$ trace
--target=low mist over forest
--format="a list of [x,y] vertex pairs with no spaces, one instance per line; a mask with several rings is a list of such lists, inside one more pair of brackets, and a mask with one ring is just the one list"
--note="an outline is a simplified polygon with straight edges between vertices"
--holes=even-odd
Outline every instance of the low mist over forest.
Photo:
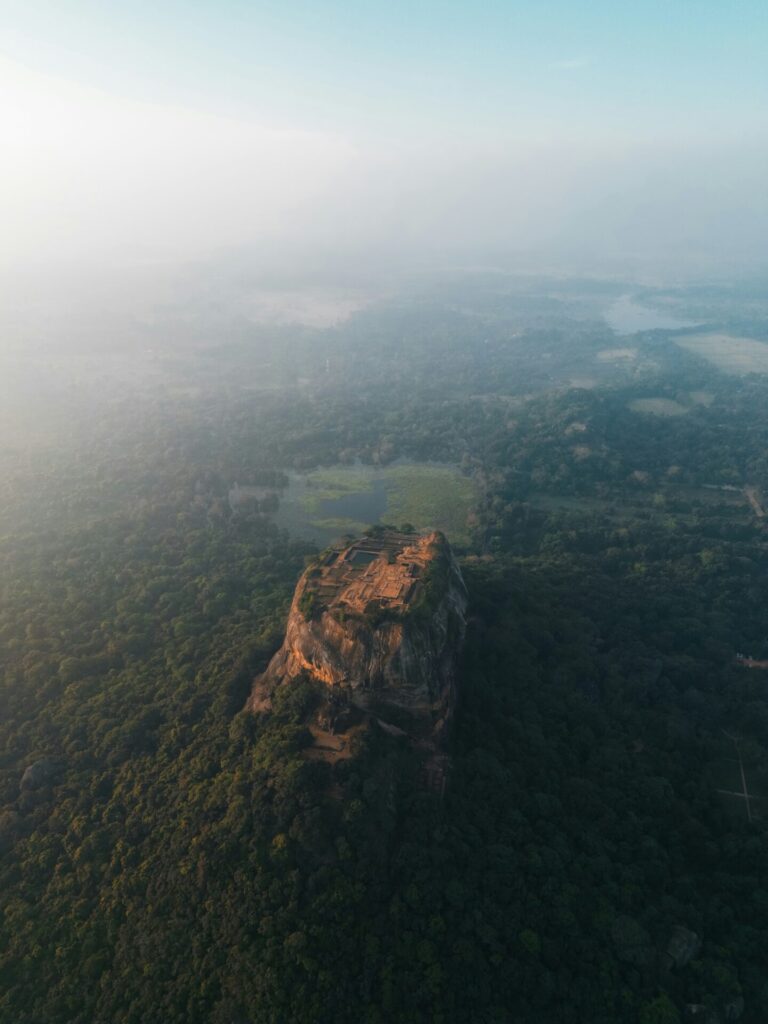
[[[762,945],[768,726],[764,696],[768,405],[766,301],[758,282],[659,287],[615,280],[529,277],[478,271],[435,276],[338,311],[334,325],[310,323],[309,306],[345,292],[295,291],[283,316],[247,315],[228,306],[186,324],[178,308],[161,308],[108,353],[80,338],[67,355],[18,347],[8,355],[2,455],[2,902],[2,1019],[21,1021],[504,1020],[511,1009],[523,1020],[675,1021],[700,1004],[722,1020],[760,1021],[766,998]],[[447,531],[469,590],[468,622],[444,797],[423,786],[418,750],[381,730],[366,733],[351,759],[332,764],[307,756],[312,687],[290,686],[266,716],[243,711],[252,683],[280,644],[294,584],[317,545],[376,520]]]

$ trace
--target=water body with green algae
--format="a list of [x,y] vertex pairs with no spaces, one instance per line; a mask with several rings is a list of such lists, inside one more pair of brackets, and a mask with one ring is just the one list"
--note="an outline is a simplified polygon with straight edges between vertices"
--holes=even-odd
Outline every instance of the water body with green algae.
[[445,464],[398,463],[385,467],[360,465],[330,467],[305,474],[289,473],[289,486],[280,493],[280,502],[276,517],[277,523],[294,534],[324,545],[348,533],[359,534],[366,526],[377,523],[411,524],[418,530],[441,529],[451,542],[460,545],[468,541],[468,516],[477,498],[476,484],[456,466]]

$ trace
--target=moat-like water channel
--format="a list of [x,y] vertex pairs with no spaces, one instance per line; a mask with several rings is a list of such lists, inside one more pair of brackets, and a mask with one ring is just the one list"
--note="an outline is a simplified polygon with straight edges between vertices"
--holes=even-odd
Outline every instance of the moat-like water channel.
[[[280,503],[276,517],[277,523],[293,534],[323,545],[336,539],[346,532],[357,534],[361,528],[385,520],[388,503],[388,483],[385,477],[376,474],[377,467],[356,466],[353,473],[361,478],[358,486],[350,473],[348,487],[360,486],[359,490],[351,489],[339,494],[334,493],[332,486],[326,486],[324,471],[312,474],[289,473],[290,484],[280,495]],[[340,480],[345,483],[343,469]]]
[[[293,535],[324,546],[347,534],[357,535],[367,526],[377,523],[389,523],[398,526],[409,523],[419,530],[442,529],[455,544],[466,540],[468,514],[476,499],[475,483],[455,465],[442,463],[421,463],[403,460],[386,466],[367,465],[360,463],[323,468],[308,472],[287,471],[288,485],[277,491],[278,504],[274,516],[276,523]],[[265,497],[264,489],[241,487],[240,494],[260,499]]]

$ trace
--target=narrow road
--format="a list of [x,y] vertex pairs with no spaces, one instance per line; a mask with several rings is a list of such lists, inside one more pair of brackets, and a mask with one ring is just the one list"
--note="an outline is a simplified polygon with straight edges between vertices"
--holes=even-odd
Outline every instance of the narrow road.
[[748,500],[758,518],[762,518],[765,517],[765,512],[762,506],[757,489],[752,486],[745,486],[743,492]]
[[750,795],[748,791],[747,786],[743,763],[740,751],[738,738],[729,734],[723,730],[725,736],[733,741],[737,755],[742,784],[742,793],[737,795],[744,797],[747,813],[748,821],[752,823],[752,817],[750,801]]

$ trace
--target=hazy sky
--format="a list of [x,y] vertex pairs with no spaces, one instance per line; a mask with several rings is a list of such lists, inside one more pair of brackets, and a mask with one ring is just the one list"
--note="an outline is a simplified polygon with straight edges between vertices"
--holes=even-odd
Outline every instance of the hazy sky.
[[499,248],[563,251],[714,253],[760,258],[768,232],[768,9],[767,0],[576,0],[462,3],[446,0],[308,2],[12,0],[0,0],[0,266],[64,259],[184,258],[231,246],[311,246],[394,251],[400,246],[439,257]]

